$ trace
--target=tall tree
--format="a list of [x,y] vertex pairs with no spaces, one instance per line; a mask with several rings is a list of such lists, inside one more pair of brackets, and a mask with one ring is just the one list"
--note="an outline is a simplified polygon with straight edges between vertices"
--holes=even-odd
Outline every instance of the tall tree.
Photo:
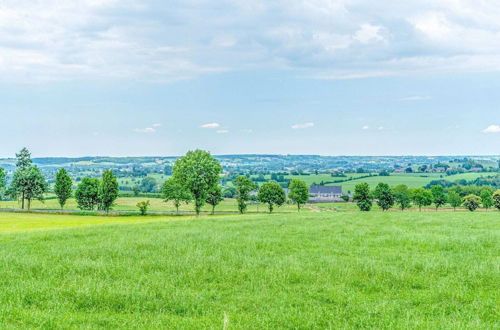
[[94,178],[83,178],[81,182],[78,186],[75,192],[75,198],[77,202],[78,207],[82,210],[94,210],[95,207],[99,205],[99,189],[100,183],[98,179]]
[[22,200],[22,209],[25,206],[24,201],[28,202],[27,203],[27,209],[30,210],[31,208],[31,202],[36,199],[43,201],[44,193],[46,193],[48,189],[48,185],[38,167],[34,166],[29,167],[20,169],[15,172],[13,180],[11,184],[11,190],[14,196],[21,196]]
[[6,174],[4,169],[2,168],[0,168],[0,199],[1,201],[4,197],[6,189],[7,183],[6,178]]
[[403,211],[411,206],[411,196],[409,188],[406,185],[402,184],[401,185],[397,185],[393,190],[395,199],[395,203],[399,204],[399,208]]
[[284,190],[278,183],[274,182],[268,182],[263,184],[260,188],[258,193],[257,198],[260,202],[268,204],[269,213],[273,213],[274,205],[280,206],[284,204],[286,200],[286,195]]
[[379,206],[383,211],[387,211],[389,209],[393,206],[395,201],[394,194],[392,190],[388,184],[384,183],[379,183],[375,189],[374,192],[374,196],[377,200],[377,203]]
[[412,190],[412,199],[415,204],[419,207],[419,211],[421,211],[423,206],[428,206],[432,204],[432,195],[429,191],[422,188],[416,188]]
[[[16,167],[17,167],[13,183],[15,183],[10,190],[10,194],[16,197],[21,199],[22,209],[26,208],[25,207],[25,191],[22,189],[16,189],[15,185],[21,182],[24,175],[27,175],[27,171],[32,165],[32,161],[30,152],[27,148],[23,148],[20,152],[16,154]],[[19,186],[16,187],[19,188]]]
[[[500,212],[500,190],[497,190],[493,195],[493,204]],[[499,163],[500,165],[500,160]]]
[[73,183],[71,179],[66,170],[66,169],[62,168],[57,172],[55,185],[54,188],[54,192],[58,199],[61,209],[63,209],[67,201],[72,195],[72,187]]
[[457,192],[453,191],[449,191],[448,194],[448,203],[449,201],[451,208],[452,206],[455,212],[457,210],[455,209],[461,205],[462,205],[462,198]]
[[220,177],[222,170],[220,163],[207,152],[200,150],[196,150],[194,151],[190,151],[184,156],[178,159],[174,165],[173,174],[174,179],[181,183],[188,191],[190,191],[195,203],[195,211],[198,216],[203,206],[210,191],[213,187],[219,183]]
[[119,193],[119,187],[118,182],[115,176],[111,170],[107,170],[103,172],[102,178],[99,185],[99,209],[107,212],[108,214],[114,205],[114,203],[118,197]]
[[432,201],[435,205],[437,211],[439,207],[444,206],[447,202],[447,197],[444,188],[440,185],[435,185],[431,187]]
[[31,154],[27,148],[23,148],[20,152],[16,154],[16,166],[18,170],[28,169],[32,164]]
[[353,198],[356,202],[358,207],[361,211],[370,211],[372,207],[372,197],[368,183],[360,183],[355,186],[355,190]]
[[480,199],[481,197],[483,207],[487,210],[493,206],[493,193],[491,189],[492,188],[486,187],[482,189],[480,193]]
[[161,192],[163,198],[165,202],[173,201],[177,214],[179,214],[179,208],[182,202],[188,204],[192,200],[192,196],[190,192],[181,184],[172,178],[166,180],[162,187]]
[[212,206],[212,215],[216,214],[215,213],[215,208],[220,202],[224,200],[223,196],[222,195],[222,190],[220,186],[216,184],[216,186],[212,188],[207,197],[206,202],[207,203]]
[[297,206],[299,212],[302,204],[303,206],[309,199],[310,198],[309,189],[308,185],[303,181],[295,178],[291,180],[289,187],[289,196],[288,196]]
[[247,206],[247,202],[250,198],[250,193],[256,189],[257,189],[257,185],[249,178],[245,176],[239,176],[235,179],[234,184],[236,188],[236,197],[238,205],[238,209],[241,214],[245,213]]

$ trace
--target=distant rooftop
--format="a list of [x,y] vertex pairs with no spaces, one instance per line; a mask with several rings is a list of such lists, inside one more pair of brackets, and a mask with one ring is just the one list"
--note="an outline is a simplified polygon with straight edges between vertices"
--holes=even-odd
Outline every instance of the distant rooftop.
[[340,186],[329,186],[315,185],[311,185],[310,188],[310,193],[313,194],[341,194],[342,192],[342,187]]

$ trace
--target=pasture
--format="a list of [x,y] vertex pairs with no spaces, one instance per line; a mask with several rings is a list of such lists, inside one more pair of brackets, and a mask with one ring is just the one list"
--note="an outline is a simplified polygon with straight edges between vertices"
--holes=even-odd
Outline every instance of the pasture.
[[106,217],[0,213],[0,324],[6,328],[158,328],[259,329],[292,328],[465,328],[492,329],[498,325],[498,298],[500,213],[407,212],[335,213],[304,212],[300,214],[184,217]]

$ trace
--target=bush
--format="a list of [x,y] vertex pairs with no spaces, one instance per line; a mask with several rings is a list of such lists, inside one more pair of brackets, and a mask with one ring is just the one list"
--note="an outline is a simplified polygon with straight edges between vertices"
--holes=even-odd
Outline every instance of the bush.
[[147,201],[143,201],[138,203],[137,206],[139,209],[141,216],[143,216],[147,215],[147,211],[150,205],[150,201],[149,200]]
[[479,196],[471,194],[472,195],[468,195],[463,198],[463,204],[468,210],[472,212],[476,210],[481,204],[481,199]]

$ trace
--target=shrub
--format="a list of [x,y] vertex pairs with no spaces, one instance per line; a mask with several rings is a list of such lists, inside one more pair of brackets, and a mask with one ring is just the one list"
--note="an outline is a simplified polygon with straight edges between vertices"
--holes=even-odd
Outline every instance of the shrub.
[[481,199],[479,196],[471,194],[472,195],[468,195],[463,198],[463,204],[468,210],[472,212],[476,210],[481,204]]

